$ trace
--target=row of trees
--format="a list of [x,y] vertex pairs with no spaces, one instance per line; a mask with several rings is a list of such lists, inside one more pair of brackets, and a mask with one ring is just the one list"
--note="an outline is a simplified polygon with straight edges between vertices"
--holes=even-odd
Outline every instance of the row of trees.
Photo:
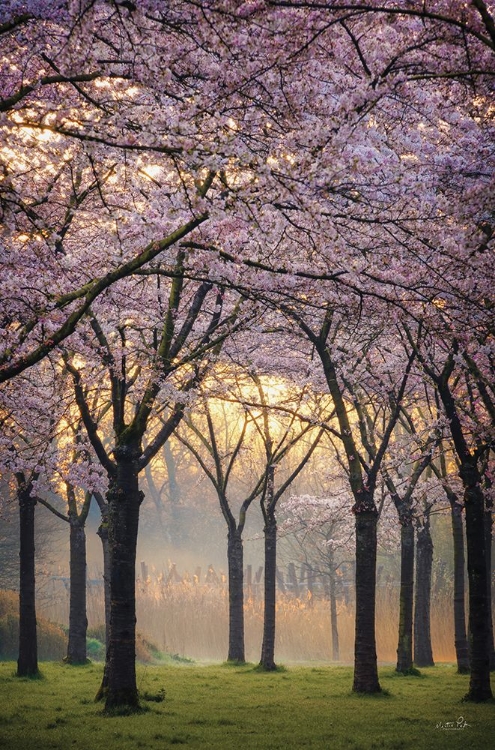
[[[102,688],[107,707],[136,706],[134,569],[141,494],[138,478],[170,438],[204,409],[209,432],[203,434],[214,468],[190,445],[216,489],[229,532],[231,581],[238,575],[243,516],[252,500],[260,495],[265,523],[268,593],[273,599],[276,528],[274,468],[293,443],[312,432],[311,450],[324,436],[338,442],[340,462],[353,499],[356,543],[356,624],[354,690],[379,692],[375,639],[376,536],[379,511],[375,495],[380,476],[394,499],[403,533],[403,587],[410,591],[411,498],[422,473],[430,466],[449,487],[452,470],[459,473],[464,495],[469,583],[470,699],[490,698],[489,538],[493,449],[493,151],[492,92],[495,28],[490,6],[481,0],[453,12],[449,3],[275,2],[180,2],[171,8],[150,0],[134,4],[103,0],[86,4],[27,3],[21,14],[11,2],[2,9],[2,181],[1,376],[3,464],[17,483],[22,524],[29,547],[34,503],[58,476],[70,490],[68,520],[85,519],[84,497],[99,496],[104,519],[101,534],[108,545],[110,600],[107,664]],[[205,388],[228,389],[231,377],[245,371],[254,384],[281,380],[298,394],[275,408],[293,419],[280,444],[272,433],[266,396],[241,396],[246,424],[255,421],[267,457],[237,519],[228,504],[227,485],[235,456],[219,456]],[[400,426],[406,433],[403,477],[399,483],[391,459]],[[273,668],[273,627],[268,609],[262,663]],[[410,630],[410,597],[401,598],[401,624]],[[32,590],[21,591],[21,611],[29,611]],[[232,620],[242,611],[238,596],[231,600]],[[280,492],[305,464],[303,456]],[[231,658],[243,658],[231,639]],[[410,661],[409,651],[399,657],[402,667]]]

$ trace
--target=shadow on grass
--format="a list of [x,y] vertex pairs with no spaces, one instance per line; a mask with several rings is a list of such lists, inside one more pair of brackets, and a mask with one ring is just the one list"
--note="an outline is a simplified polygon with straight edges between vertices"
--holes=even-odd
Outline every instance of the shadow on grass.
[[27,682],[40,681],[45,680],[45,676],[42,671],[38,670],[37,672],[29,675],[20,675],[16,672],[12,672],[12,676],[21,682]]
[[117,706],[110,708],[105,708],[100,712],[100,715],[106,718],[125,717],[138,715],[147,713],[151,711],[151,708],[148,706],[144,706],[140,704],[136,706]]
[[355,691],[351,690],[347,695],[354,698],[368,700],[372,700],[379,699],[377,700],[393,698],[393,694],[388,690],[383,688],[377,692],[367,692]]
[[288,669],[282,665],[278,665],[273,669],[268,669],[264,667],[260,664],[253,666],[252,671],[258,673],[270,674],[287,673]]
[[399,670],[395,669],[387,676],[396,677],[411,677],[424,678],[427,676],[414,666],[410,668],[405,670]]

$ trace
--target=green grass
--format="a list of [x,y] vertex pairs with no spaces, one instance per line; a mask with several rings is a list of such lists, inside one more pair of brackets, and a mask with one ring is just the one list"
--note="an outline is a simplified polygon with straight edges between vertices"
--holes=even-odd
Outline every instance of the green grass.
[[[495,705],[463,703],[461,698],[467,691],[468,677],[456,674],[454,666],[442,666],[421,670],[421,676],[397,675],[391,667],[380,669],[380,679],[385,695],[361,696],[351,693],[352,669],[347,667],[290,667],[282,671],[263,673],[248,665],[186,666],[137,666],[138,683],[147,711],[136,715],[107,717],[93,701],[102,673],[101,664],[76,667],[55,663],[41,664],[43,679],[29,680],[14,677],[15,663],[0,663],[0,747],[13,750],[159,750],[176,746],[232,750],[322,748],[330,750],[424,750],[481,749],[494,747],[495,729]],[[457,721],[460,716],[469,725],[461,729],[448,729],[438,726]]]

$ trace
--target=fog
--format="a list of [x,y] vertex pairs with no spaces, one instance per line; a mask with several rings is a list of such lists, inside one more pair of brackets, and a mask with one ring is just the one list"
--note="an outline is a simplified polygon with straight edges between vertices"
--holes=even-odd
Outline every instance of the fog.
[[[228,645],[227,527],[215,498],[206,483],[202,483],[196,496],[173,507],[165,500],[159,512],[148,493],[142,505],[136,569],[138,632],[160,650],[198,661],[224,661]],[[278,551],[279,566],[276,659],[281,663],[312,663],[329,662],[333,660],[329,603],[323,577],[315,575],[309,592],[306,560],[310,559],[311,550],[298,547],[291,536],[281,536]],[[37,510],[37,566],[38,614],[64,626],[68,625],[69,593],[68,526],[39,504]],[[438,516],[433,523],[435,553],[433,581],[432,632],[434,656],[437,661],[455,661],[452,602],[452,565],[448,516]],[[246,658],[254,662],[259,660],[262,638],[263,598],[263,519],[258,504],[254,502],[249,511],[245,531],[245,592]],[[400,557],[386,537],[379,546],[377,604],[377,647],[379,661],[392,662],[396,659]],[[94,503],[87,522],[88,584],[87,608],[90,632],[104,623],[102,557],[101,541],[97,535],[100,518],[98,507]],[[340,663],[349,663],[353,661],[354,611],[352,554],[345,552],[339,569],[337,605]],[[297,591],[292,587],[287,573],[291,562],[297,578]],[[12,576],[6,587],[17,588],[17,583]],[[389,532],[384,528],[380,535],[387,537]]]
[[[177,459],[172,483],[160,462],[151,473],[143,474],[141,486],[145,496],[141,508],[136,567],[138,633],[162,651],[201,661],[225,661],[228,649],[227,529],[213,486],[186,454],[176,449]],[[328,585],[329,553],[333,555],[338,633],[338,661],[349,664],[353,659],[354,621],[353,552],[351,499],[345,496],[345,483],[329,485],[336,497],[340,492],[344,520],[332,528],[327,520],[315,533],[289,534],[283,525],[287,510],[282,498],[278,513],[279,524],[276,659],[281,662],[328,662],[335,659],[335,646],[332,642]],[[37,614],[67,627],[69,608],[69,526],[38,503],[36,513],[37,541]],[[400,567],[398,524],[394,508],[386,502],[379,525],[377,608],[377,636],[378,660],[394,663],[397,645]],[[452,546],[449,514],[440,512],[431,518],[434,549],[432,623],[434,658],[440,661],[454,661]],[[244,539],[246,659],[256,662],[260,658],[263,618],[263,516],[256,498],[247,511]],[[93,500],[86,525],[88,576],[87,612],[90,631],[101,630],[104,620],[102,543],[97,534],[101,512]],[[16,502],[4,506],[2,547],[11,564],[4,566],[3,588],[18,589]],[[302,495],[308,491],[322,494],[328,479],[315,457],[286,494]],[[231,507],[236,519],[249,487],[249,470],[232,482]],[[50,498],[62,512],[65,507],[61,498]],[[316,536],[321,530],[323,542]]]

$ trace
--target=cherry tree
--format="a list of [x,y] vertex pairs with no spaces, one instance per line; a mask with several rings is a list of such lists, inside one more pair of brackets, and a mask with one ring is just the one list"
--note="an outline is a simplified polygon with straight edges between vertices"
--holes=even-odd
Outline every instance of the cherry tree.
[[10,477],[14,484],[18,503],[20,544],[19,549],[19,651],[17,676],[34,676],[38,674],[36,610],[35,541],[35,508],[43,491],[49,488],[51,477],[55,469],[56,453],[54,445],[61,406],[58,390],[61,381],[53,378],[50,368],[42,367],[36,371],[36,377],[23,377],[9,383],[9,387],[2,390],[1,403],[2,424],[0,462],[1,471],[4,478]]
[[242,321],[237,304],[239,299],[208,282],[189,282],[182,277],[185,252],[179,250],[175,262],[175,277],[167,288],[159,273],[154,277],[146,276],[125,289],[114,288],[114,293],[134,302],[121,307],[118,297],[112,306],[106,305],[94,310],[87,331],[81,328],[77,347],[64,355],[65,365],[73,380],[75,399],[91,445],[108,477],[108,536],[110,563],[111,612],[106,671],[102,690],[108,708],[118,705],[138,706],[135,672],[135,562],[139,512],[143,496],[138,483],[139,474],[158,452],[180,422],[196,388],[208,372],[210,360],[218,354],[224,340]]
[[[85,664],[87,660],[86,640],[87,630],[86,592],[87,584],[86,522],[94,496],[99,495],[106,484],[103,478],[95,469],[95,459],[91,457],[90,446],[84,443],[81,423],[68,424],[66,416],[64,428],[58,426],[57,455],[56,463],[51,480],[52,494],[65,498],[66,513],[59,509],[51,500],[41,495],[37,500],[46,507],[57,517],[69,525],[69,623],[67,653],[65,661],[70,664]],[[73,412],[75,405],[71,403]]]
[[[427,493],[424,476],[434,459],[435,449],[442,438],[437,419],[424,421],[424,405],[428,404],[427,393],[421,399],[420,392],[407,403],[402,404],[401,415],[390,447],[389,454],[381,469],[385,484],[397,512],[400,528],[401,567],[399,603],[399,626],[396,670],[405,674],[413,669],[413,652],[419,654],[420,650],[413,636],[414,567],[415,563],[415,520],[418,527],[418,519],[428,515],[424,504],[422,513],[417,501],[417,495],[425,497]],[[423,595],[430,579],[423,558],[417,560],[416,569],[419,574],[416,580],[416,624],[420,622],[419,613],[422,607],[422,621],[426,620],[429,628],[429,608],[424,602],[428,597]],[[357,405],[361,424],[366,420],[370,426],[373,420],[361,406]],[[426,532],[427,526],[419,521],[421,531],[417,533],[418,547],[422,549],[420,542]],[[428,666],[423,658],[418,666]],[[373,436],[373,428],[366,432]],[[431,496],[428,505],[433,505]],[[425,640],[418,636],[421,643]]]
[[[212,392],[209,396],[207,391],[203,394],[201,406],[196,405],[194,411],[183,420],[183,428],[176,434],[180,441],[187,447],[215,488],[222,513],[228,528],[227,560],[228,564],[229,610],[228,661],[243,663],[245,659],[244,634],[244,567],[243,534],[249,508],[263,488],[263,474],[247,488],[232,489],[231,485],[238,481],[239,465],[247,448],[246,443],[252,443],[253,418],[248,409],[236,409],[235,405],[222,404],[222,400]],[[239,508],[232,496],[241,494],[243,498]]]
[[326,470],[325,485],[332,489],[329,497],[304,495],[293,496],[282,502],[280,509],[284,519],[279,528],[279,536],[290,542],[294,539],[296,549],[303,554],[305,562],[312,574],[321,577],[325,581],[329,601],[332,650],[332,658],[337,661],[340,659],[337,601],[337,573],[343,561],[351,557],[354,549],[354,531],[351,517],[349,513],[349,500],[347,496],[347,481],[338,476],[332,478]]
[[431,348],[432,340],[426,335],[422,342],[423,346],[417,349],[418,357],[426,373],[435,386],[447,420],[463,487],[466,519],[469,589],[469,629],[471,634],[470,675],[470,687],[466,698],[474,700],[485,700],[491,697],[490,676],[490,627],[485,522],[485,499],[482,487],[479,460],[488,447],[482,434],[472,433],[470,423],[463,417],[462,404],[464,400],[455,394],[456,382],[456,356],[459,351],[459,343],[456,337],[439,342],[435,336],[435,347]]
[[[28,2],[20,15],[17,2],[3,5],[2,100],[2,208],[8,230],[2,248],[2,381],[22,372],[71,335],[68,350],[76,348],[74,332],[89,317],[103,352],[109,337],[119,339],[122,321],[110,332],[118,303],[154,277],[173,287],[177,278],[235,288],[245,297],[267,300],[300,326],[320,362],[336,408],[361,531],[375,549],[376,509],[371,493],[415,356],[435,383],[451,423],[464,401],[455,377],[464,356],[478,409],[489,414],[492,402],[486,368],[492,361],[489,319],[493,288],[493,129],[489,86],[494,68],[492,7],[482,0],[458,7],[442,0],[434,3],[316,2],[174,3],[174,7],[152,0],[129,4],[116,1],[67,6],[57,22],[56,4]],[[394,374],[393,408],[374,461],[365,466],[360,461],[346,402],[346,357],[355,373],[361,359],[359,336],[351,352],[332,333],[332,316],[343,310],[357,330],[364,331],[363,314],[377,327],[390,326],[403,314],[411,332],[409,357],[384,347],[389,362],[373,368],[379,375],[385,366]],[[359,650],[355,690],[379,690],[373,639],[373,606],[358,611]],[[478,474],[471,472],[473,460],[488,451],[470,447],[457,429],[456,450],[475,507],[480,507]],[[425,350],[424,328],[431,334],[440,319],[442,336],[457,343],[445,354],[446,369]],[[126,439],[151,416],[145,398],[133,421],[121,411],[122,399],[117,411]],[[373,593],[374,558],[359,586]],[[485,672],[469,694],[487,698]],[[115,396],[122,384],[108,358]],[[474,524],[473,546],[482,528],[467,512],[468,528]],[[321,377],[310,351],[306,350],[311,375]],[[132,337],[126,323],[119,361]],[[112,461],[99,445],[97,451],[110,473]],[[82,368],[68,357],[76,384]],[[157,381],[143,395],[157,397]],[[484,375],[480,380],[464,352]],[[482,632],[476,664],[481,669]],[[486,568],[486,542],[479,548]],[[473,352],[482,340],[483,355]]]

